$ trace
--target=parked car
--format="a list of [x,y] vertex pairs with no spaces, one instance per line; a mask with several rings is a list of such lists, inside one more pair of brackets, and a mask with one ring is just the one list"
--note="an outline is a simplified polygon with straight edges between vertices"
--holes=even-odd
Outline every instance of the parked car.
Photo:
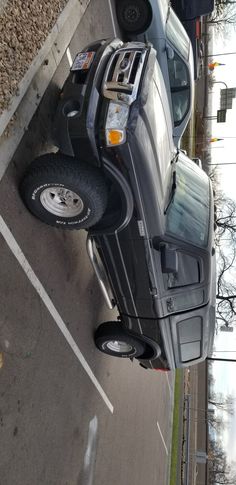
[[88,231],[87,250],[108,307],[112,309],[116,304],[119,314],[118,321],[102,323],[95,332],[95,343],[99,350],[113,356],[138,359],[144,368],[168,370],[177,367],[184,367],[202,361],[211,349],[214,332],[215,286],[214,280],[215,270],[214,243],[213,237],[214,209],[212,188],[209,177],[173,144],[171,117],[164,80],[156,58],[156,52],[149,44],[133,43],[123,44],[119,39],[111,41],[100,41],[88,47],[76,57],[60,97],[55,122],[58,152],[41,156],[30,165],[21,183],[20,191],[27,208],[42,221],[61,229],[84,229]]
[[126,35],[134,40],[142,41],[147,40],[152,43],[157,53],[157,58],[165,81],[171,112],[174,142],[177,147],[184,132],[191,115],[193,106],[194,84],[194,70],[193,55],[191,43],[180,21],[170,6],[170,2],[166,0],[117,0],[116,5],[117,17],[119,24],[124,31]]
[[174,0],[170,3],[172,7],[181,21],[191,41],[193,50],[194,66],[194,79],[198,79],[202,76],[203,72],[203,60],[204,48],[203,43],[201,39],[202,31],[202,26],[204,17],[211,14],[215,7],[215,0]]
[[172,0],[171,3],[172,6],[181,20],[192,20],[198,17],[204,16],[208,15],[212,13],[215,7],[215,0]]

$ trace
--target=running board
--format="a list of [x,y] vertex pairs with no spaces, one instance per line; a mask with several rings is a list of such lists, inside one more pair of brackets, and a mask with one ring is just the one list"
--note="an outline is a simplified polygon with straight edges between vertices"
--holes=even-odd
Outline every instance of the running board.
[[92,265],[100,287],[104,297],[106,304],[111,311],[115,306],[114,298],[110,298],[108,291],[106,287],[102,273],[95,253],[94,250],[92,237],[88,235],[87,238],[86,244],[87,250],[88,255]]

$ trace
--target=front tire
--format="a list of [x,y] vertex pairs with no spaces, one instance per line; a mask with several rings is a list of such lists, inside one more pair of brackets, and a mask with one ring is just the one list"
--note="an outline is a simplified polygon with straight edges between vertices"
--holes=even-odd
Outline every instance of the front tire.
[[150,4],[148,0],[117,0],[116,4],[116,8],[117,18],[119,25],[122,29],[128,33],[133,34],[139,34],[145,32],[150,25],[152,20],[152,9]]
[[106,182],[103,175],[99,169],[83,162],[58,154],[48,154],[37,158],[29,167],[22,181],[20,188],[20,192],[23,200],[29,210],[38,218],[49,225],[66,229],[83,229],[88,228],[96,224],[102,217],[106,209],[108,196]]
[[146,347],[145,343],[133,336],[125,332],[125,330],[121,327],[119,323],[115,322],[107,322],[100,325],[96,331],[94,337],[95,343],[98,349],[102,352],[108,355],[123,358],[130,358],[139,357],[145,353]]

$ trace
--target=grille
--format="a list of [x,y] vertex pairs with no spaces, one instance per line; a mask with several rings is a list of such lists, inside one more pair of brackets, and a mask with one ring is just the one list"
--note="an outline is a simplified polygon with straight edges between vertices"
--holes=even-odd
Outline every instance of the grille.
[[134,48],[130,49],[121,49],[114,54],[108,63],[103,82],[103,95],[107,98],[116,101],[122,101],[129,105],[136,99],[140,82],[140,80],[145,59],[148,52],[147,48]]

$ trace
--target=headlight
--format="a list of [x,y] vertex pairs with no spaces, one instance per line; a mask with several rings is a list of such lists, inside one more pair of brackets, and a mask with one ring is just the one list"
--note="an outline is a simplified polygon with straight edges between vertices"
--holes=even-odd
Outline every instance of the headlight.
[[125,142],[126,138],[126,126],[128,118],[129,113],[129,109],[128,105],[122,103],[118,103],[110,101],[107,115],[105,128],[106,132],[106,141],[108,146],[112,146],[121,144]]

